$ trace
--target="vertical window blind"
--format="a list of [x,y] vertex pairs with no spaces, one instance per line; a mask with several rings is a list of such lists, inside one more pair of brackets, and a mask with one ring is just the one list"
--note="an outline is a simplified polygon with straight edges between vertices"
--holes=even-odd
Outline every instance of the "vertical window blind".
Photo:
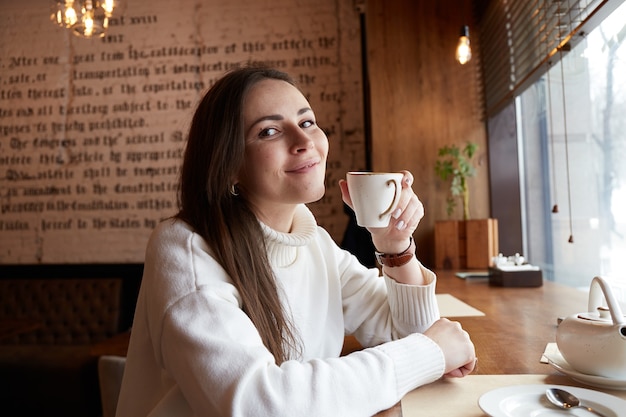
[[590,31],[625,0],[490,0],[479,18],[479,39],[487,118],[495,115],[541,76]]

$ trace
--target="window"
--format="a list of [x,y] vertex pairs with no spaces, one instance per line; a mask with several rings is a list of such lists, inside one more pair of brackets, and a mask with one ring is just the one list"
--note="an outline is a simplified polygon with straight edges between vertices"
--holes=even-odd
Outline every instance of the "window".
[[[616,296],[626,303],[626,76],[626,2],[618,8],[559,61],[552,63],[550,70],[516,99],[520,168],[524,242],[526,256],[531,263],[541,266],[546,278],[569,285],[587,289],[594,276],[602,276],[610,282]],[[555,204],[559,211],[553,213]]]

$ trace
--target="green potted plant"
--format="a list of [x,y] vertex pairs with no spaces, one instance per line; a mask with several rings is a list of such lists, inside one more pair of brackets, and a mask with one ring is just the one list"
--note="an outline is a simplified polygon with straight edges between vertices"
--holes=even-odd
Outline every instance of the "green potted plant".
[[478,148],[477,144],[468,141],[462,149],[457,145],[447,145],[440,148],[438,152],[438,159],[435,166],[436,174],[444,181],[450,181],[450,193],[447,199],[447,214],[451,218],[456,206],[457,199],[461,199],[463,207],[463,220],[470,220],[469,199],[470,195],[467,179],[476,175],[476,170],[473,164],[473,158]]
[[[492,257],[498,254],[497,220],[492,218],[484,219],[471,219],[469,205],[470,193],[468,179],[476,175],[476,170],[474,158],[478,149],[478,145],[468,141],[463,147],[456,145],[448,145],[441,147],[438,151],[438,158],[435,164],[435,172],[441,180],[451,182],[446,203],[446,211],[450,219],[446,221],[436,221],[435,226],[435,241],[436,267],[442,269],[486,269],[491,263]],[[462,203],[463,211],[463,220],[451,220],[459,199]]]

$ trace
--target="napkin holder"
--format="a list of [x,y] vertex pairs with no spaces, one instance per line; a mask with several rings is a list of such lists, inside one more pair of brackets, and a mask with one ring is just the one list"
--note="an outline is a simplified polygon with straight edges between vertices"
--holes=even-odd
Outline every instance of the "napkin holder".
[[526,264],[510,266],[505,265],[490,267],[488,268],[489,276],[489,281],[490,285],[506,287],[540,287],[543,283],[542,272],[538,267]]

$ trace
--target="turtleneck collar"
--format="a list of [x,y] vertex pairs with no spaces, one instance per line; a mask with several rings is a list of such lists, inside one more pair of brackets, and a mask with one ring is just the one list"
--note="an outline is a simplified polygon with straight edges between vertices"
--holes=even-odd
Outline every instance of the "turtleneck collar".
[[307,245],[314,238],[317,228],[317,223],[312,213],[304,204],[297,206],[294,217],[291,232],[287,233],[279,232],[260,222],[266,240],[269,262],[276,267],[286,267],[292,264],[296,260],[298,253],[298,247]]

